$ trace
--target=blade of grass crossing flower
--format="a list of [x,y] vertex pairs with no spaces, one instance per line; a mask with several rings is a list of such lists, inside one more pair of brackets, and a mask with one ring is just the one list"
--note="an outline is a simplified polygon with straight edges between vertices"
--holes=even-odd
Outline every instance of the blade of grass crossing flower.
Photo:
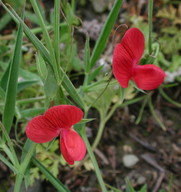
[[6,91],[5,104],[3,114],[3,118],[2,120],[4,126],[9,134],[11,127],[12,124],[15,111],[15,106],[17,89],[18,77],[19,69],[21,58],[21,53],[22,39],[23,29],[21,25],[19,25],[19,26],[16,39],[13,56],[12,61],[10,64],[10,69],[9,74],[7,87]]
[[33,158],[32,161],[40,170],[44,175],[52,184],[59,192],[70,192],[70,190],[69,190],[56,178],[42,165],[44,164],[42,164],[35,158]]
[[82,108],[85,109],[86,107],[86,106],[83,100],[78,93],[74,86],[70,80],[67,75],[64,75],[64,76],[62,84],[63,86],[70,95],[75,102]]
[[102,53],[104,49],[109,36],[114,25],[120,10],[120,8],[122,4],[122,0],[116,0],[112,9],[110,13],[109,14],[104,26],[98,39],[94,48],[93,52],[91,56],[91,69],[94,66],[101,53]]

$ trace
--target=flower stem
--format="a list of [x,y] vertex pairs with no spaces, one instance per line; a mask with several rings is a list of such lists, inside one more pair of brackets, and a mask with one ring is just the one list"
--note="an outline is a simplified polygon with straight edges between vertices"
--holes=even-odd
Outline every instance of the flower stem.
[[148,17],[149,31],[148,43],[149,55],[151,55],[152,51],[152,20],[153,6],[153,0],[149,0],[148,9]]
[[22,174],[18,174],[16,177],[15,183],[14,192],[21,192],[21,187],[23,179],[23,175]]
[[95,169],[96,175],[102,190],[102,192],[107,192],[107,190],[105,186],[105,184],[102,177],[100,170],[98,166],[98,164],[93,152],[91,146],[85,133],[83,133],[82,136],[86,145],[87,149],[88,152],[92,162]]

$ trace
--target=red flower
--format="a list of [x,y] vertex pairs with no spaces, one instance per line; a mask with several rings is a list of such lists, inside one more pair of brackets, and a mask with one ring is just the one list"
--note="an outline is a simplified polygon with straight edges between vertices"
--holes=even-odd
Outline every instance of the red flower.
[[81,120],[83,116],[83,112],[78,108],[74,106],[70,105],[58,105],[60,106],[56,106],[52,107],[45,112],[44,115],[41,115],[34,118],[29,122],[26,128],[26,134],[29,139],[37,143],[43,143],[51,141],[51,140],[59,135],[60,135],[60,146],[62,154],[67,162],[68,163],[70,164],[74,164],[74,161],[78,161],[83,159],[85,155],[86,151],[86,147],[84,142],[77,132],[73,130],[73,125],[77,123]]
[[151,64],[142,65],[138,65],[143,54],[144,50],[144,37],[142,33],[139,29],[136,28],[132,28],[128,30],[127,31],[119,44],[117,44],[114,50],[113,57],[113,73],[115,77],[122,87],[124,88],[128,87],[128,83],[130,79],[131,80],[135,82],[138,88],[145,90],[151,90],[157,88],[164,80],[165,74],[163,70],[156,66]]

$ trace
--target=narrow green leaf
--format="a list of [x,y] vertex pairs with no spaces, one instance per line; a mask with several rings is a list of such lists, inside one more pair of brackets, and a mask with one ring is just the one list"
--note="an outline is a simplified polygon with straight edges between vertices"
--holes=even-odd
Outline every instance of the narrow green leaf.
[[17,99],[17,103],[16,101],[17,105],[21,105],[19,104],[23,105],[22,104],[32,103],[43,100],[46,98],[44,96],[40,96],[38,97],[30,98],[18,100]]
[[43,58],[41,55],[41,54],[38,53],[36,56],[36,61],[37,69],[42,79],[43,79],[44,81],[47,76],[48,72],[47,67]]
[[1,79],[0,85],[2,89],[6,92],[7,85],[10,71],[11,62],[9,62],[8,66],[3,74],[2,78]]
[[16,153],[14,149],[13,144],[9,136],[7,131],[1,121],[0,122],[0,127],[2,131],[3,135],[6,140],[9,147],[7,147],[3,140],[4,139],[0,139],[0,144],[2,149],[3,147],[3,150],[7,152],[10,156],[9,157],[13,156],[12,157],[11,160],[15,166],[16,167],[20,166],[19,165],[19,162],[17,157],[16,154]]
[[49,66],[48,70],[48,74],[46,80],[45,78],[44,88],[45,94],[48,99],[52,100],[56,97],[56,93],[58,89],[58,86],[53,72],[51,68]]
[[4,156],[0,154],[0,160],[11,169],[14,173],[15,174],[17,174],[18,170],[7,160]]
[[32,161],[40,170],[45,176],[52,184],[59,192],[70,192],[70,190],[69,190],[56,178],[43,166],[44,165],[40,163],[37,159],[33,158]]
[[32,145],[33,142],[31,140],[27,139],[24,145],[21,156],[21,164],[23,162],[27,153],[30,149]]
[[21,162],[21,167],[20,168],[23,173],[23,175],[26,171],[27,167],[29,164],[32,158],[36,148],[37,143],[31,142],[31,145],[29,149],[23,159],[22,164]]
[[107,187],[111,189],[111,191],[109,192],[124,192],[116,188],[111,186],[112,185],[106,184]]
[[0,32],[11,20],[11,19],[10,15],[7,13],[3,15],[0,21]]
[[45,108],[32,108],[30,109],[26,109],[22,111],[20,111],[21,117],[22,118],[32,117],[42,114],[45,110]]
[[115,0],[115,3],[110,13],[109,14],[104,26],[98,39],[94,48],[91,58],[91,69],[94,66],[97,60],[103,51],[107,42],[108,38],[115,23],[120,10],[120,8],[122,4],[122,0]]
[[126,180],[126,192],[136,192],[132,186],[130,181],[127,179]]
[[5,94],[4,90],[0,87],[0,96],[4,101],[5,97]]
[[82,119],[78,124],[86,123],[92,121],[96,119],[94,118],[90,118],[88,119]]
[[17,92],[19,92],[28,87],[32,85],[33,84],[39,82],[36,80],[32,80],[30,81],[26,81],[20,82],[18,83]]
[[55,2],[54,0],[54,38],[53,40],[55,55],[58,67],[60,64],[60,33],[59,29],[60,30],[59,26],[60,20],[60,0],[56,0]]
[[33,23],[38,25],[39,23],[36,15],[33,13],[29,11],[25,11],[25,19],[27,19]]
[[12,124],[15,111],[16,94],[17,90],[17,86],[18,78],[19,68],[21,57],[21,53],[22,39],[23,29],[21,25],[19,25],[15,46],[14,50],[13,57],[12,61],[10,65],[10,69],[8,81],[6,95],[5,99],[5,103],[3,115],[3,123],[8,133],[10,132],[11,126]]
[[142,187],[139,191],[140,192],[147,192],[147,185],[146,184],[143,186]]
[[149,0],[148,3],[148,17],[149,31],[148,44],[149,52],[150,56],[152,52],[152,31],[153,25],[152,27],[153,23],[152,25],[153,20],[152,22],[153,7],[153,0]]
[[151,96],[147,95],[142,103],[138,116],[136,121],[135,124],[139,124],[141,120],[144,110],[145,107],[148,101],[148,98]]
[[100,73],[104,66],[102,65],[98,67],[88,75],[88,81],[87,79],[88,83],[89,85],[96,77],[96,75],[97,77],[99,73]]

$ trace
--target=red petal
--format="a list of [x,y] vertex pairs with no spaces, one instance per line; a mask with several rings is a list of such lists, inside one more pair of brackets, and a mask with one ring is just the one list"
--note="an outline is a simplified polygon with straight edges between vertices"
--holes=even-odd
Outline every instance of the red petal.
[[144,50],[144,37],[143,33],[138,29],[136,28],[132,28],[128,30],[127,31],[122,39],[121,43],[122,45],[126,50],[132,59],[134,60],[135,64],[139,64],[138,63],[143,54]]
[[61,151],[65,159],[69,164],[73,164],[75,160],[76,161],[79,161],[83,159],[85,155],[86,151],[86,147],[84,142],[82,138],[80,137],[78,133],[71,129],[69,130],[63,130],[62,133],[62,137],[60,141],[60,145]]
[[59,106],[55,106],[48,109],[45,114],[45,118],[52,124],[57,128],[69,128],[73,125],[80,121],[83,117],[83,113],[82,110],[77,107],[70,105],[57,105]]
[[133,82],[134,80],[138,88],[145,90],[151,90],[156,88],[164,81],[165,73],[163,70],[156,66],[151,64],[141,66],[141,65],[135,67],[134,69],[133,78]]
[[136,64],[138,64],[141,57],[143,53],[144,49],[144,37],[142,33],[139,29],[135,28],[130,28],[125,34],[121,42],[115,47],[113,55],[113,73],[115,77],[124,89],[125,88],[128,86],[128,83],[132,76],[133,68]]
[[26,127],[26,134],[29,139],[37,143],[44,143],[52,140],[53,138],[58,136],[60,132],[60,129],[55,129],[55,127],[49,122],[45,119],[43,115],[42,115],[34,118],[30,121]]
[[123,44],[119,44],[115,47],[113,55],[113,73],[115,77],[122,87],[125,88],[128,86],[128,83],[132,76],[132,72],[133,66],[134,65],[133,61],[126,50],[122,45]]
[[65,143],[63,138],[61,138],[60,141],[60,146],[61,152],[64,158],[68,164],[73,165],[74,163],[74,161],[68,153]]

